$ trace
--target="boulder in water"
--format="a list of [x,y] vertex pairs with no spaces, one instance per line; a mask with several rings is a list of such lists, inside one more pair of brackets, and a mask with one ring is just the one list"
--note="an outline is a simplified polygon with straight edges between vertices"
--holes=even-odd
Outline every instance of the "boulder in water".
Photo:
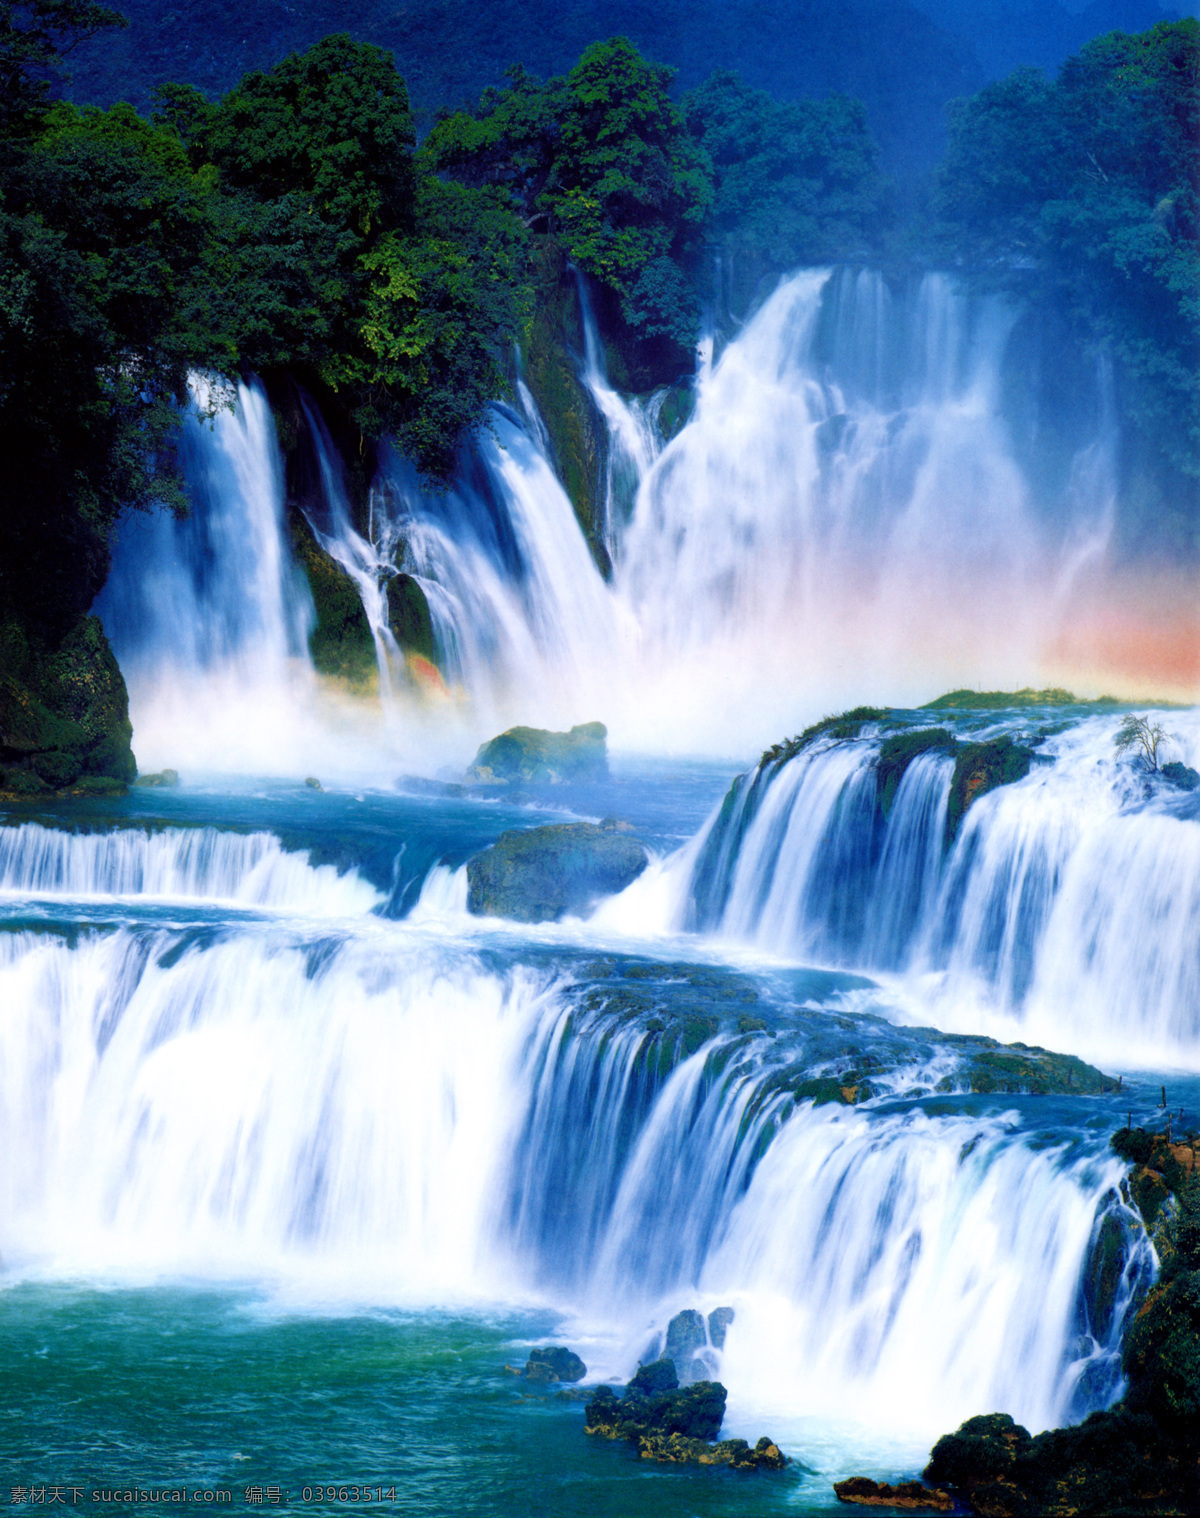
[[1200,772],[1178,761],[1173,761],[1161,766],[1161,773],[1165,779],[1182,789],[1190,791],[1200,787]]
[[603,723],[593,722],[574,727],[565,733],[522,727],[509,729],[481,746],[466,773],[466,780],[480,784],[512,785],[523,782],[544,784],[604,782],[609,778],[606,748],[607,731]]
[[537,1382],[558,1383],[576,1383],[586,1375],[587,1367],[581,1358],[566,1346],[555,1346],[546,1348],[533,1349],[522,1373],[524,1379]]
[[753,1451],[743,1439],[714,1443],[723,1418],[727,1393],[722,1384],[703,1380],[681,1389],[673,1362],[666,1358],[641,1366],[619,1400],[609,1386],[599,1386],[585,1409],[585,1428],[588,1433],[615,1440],[624,1439],[637,1447],[642,1458],[674,1462],[732,1465],[749,1469],[776,1469],[786,1464],[786,1458],[769,1438],[760,1439]]
[[468,910],[475,915],[496,916],[529,923],[557,920],[565,915],[583,913],[602,898],[623,890],[646,869],[647,853],[639,841],[614,827],[582,823],[551,825],[503,833],[495,844],[468,860]]
[[688,1309],[676,1314],[670,1321],[667,1331],[664,1356],[678,1364],[689,1359],[698,1351],[704,1348],[707,1342],[705,1319],[698,1310]]

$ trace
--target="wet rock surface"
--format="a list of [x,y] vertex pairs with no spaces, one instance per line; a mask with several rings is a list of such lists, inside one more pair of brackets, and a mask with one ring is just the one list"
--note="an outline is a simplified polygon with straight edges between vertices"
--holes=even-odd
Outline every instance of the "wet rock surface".
[[583,1379],[587,1372],[587,1367],[583,1359],[564,1345],[532,1350],[522,1373],[524,1379],[536,1382],[573,1384]]
[[619,1399],[611,1388],[602,1385],[594,1393],[585,1410],[585,1426],[587,1433],[614,1440],[625,1440],[637,1448],[642,1458],[681,1463],[728,1464],[747,1469],[780,1469],[787,1461],[770,1438],[761,1438],[753,1449],[744,1440],[716,1441],[724,1415],[727,1392],[723,1384],[702,1380],[681,1388],[673,1361],[665,1358],[641,1366]]
[[643,845],[616,821],[599,826],[589,823],[555,824],[503,833],[494,845],[468,860],[468,910],[475,915],[496,916],[529,923],[557,920],[565,915],[583,913],[605,897],[625,889],[645,868],[649,858]]

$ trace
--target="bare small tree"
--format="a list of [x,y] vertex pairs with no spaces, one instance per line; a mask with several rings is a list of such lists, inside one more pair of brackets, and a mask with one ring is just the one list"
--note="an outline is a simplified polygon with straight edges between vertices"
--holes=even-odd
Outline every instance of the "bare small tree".
[[1172,741],[1174,735],[1168,733],[1159,722],[1151,723],[1149,716],[1138,716],[1130,712],[1123,719],[1114,740],[1118,754],[1135,749],[1149,773],[1155,773],[1158,769],[1159,750],[1163,744]]

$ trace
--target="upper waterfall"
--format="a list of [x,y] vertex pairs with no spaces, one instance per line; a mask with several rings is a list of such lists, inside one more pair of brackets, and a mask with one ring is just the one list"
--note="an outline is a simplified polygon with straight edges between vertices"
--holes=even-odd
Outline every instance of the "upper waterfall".
[[[368,742],[378,764],[420,741],[445,748],[518,720],[555,726],[600,717],[623,746],[743,752],[858,690],[899,704],[926,696],[932,683],[1013,686],[1060,665],[1068,627],[1076,638],[1108,585],[1115,492],[1113,423],[1097,371],[1094,437],[1044,469],[1009,413],[1004,367],[1015,313],[1001,302],[962,295],[940,274],[894,292],[879,273],[811,270],[786,278],[697,377],[690,421],[667,443],[656,430],[657,401],[624,400],[607,384],[593,332],[581,374],[608,428],[603,530],[615,565],[611,584],[602,578],[548,453],[545,431],[523,387],[524,416],[500,406],[463,458],[449,490],[426,489],[409,466],[384,448],[367,526],[352,527],[334,448],[314,407],[307,407],[321,483],[309,517],[323,545],[357,582],[375,639],[389,729]],[[214,767],[252,767],[303,745],[339,769],[337,725],[316,688],[304,643],[311,610],[283,520],[280,455],[262,390],[240,386],[237,412],[189,426],[186,460],[194,507],[188,520],[126,524],[101,609],[130,678],[140,746],[158,762],[190,744]],[[446,691],[413,690],[388,625],[381,586],[397,572],[416,579],[428,605]],[[237,705],[236,735],[213,712]],[[195,731],[200,711],[221,742]]]

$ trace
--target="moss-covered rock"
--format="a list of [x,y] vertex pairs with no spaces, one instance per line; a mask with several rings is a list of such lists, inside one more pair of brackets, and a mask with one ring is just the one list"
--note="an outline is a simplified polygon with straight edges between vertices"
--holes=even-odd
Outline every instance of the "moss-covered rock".
[[290,514],[290,535],[296,560],[306,578],[314,608],[314,622],[308,641],[314,666],[320,674],[343,680],[353,688],[367,688],[377,679],[377,664],[374,640],[357,586],[347,571],[320,546],[310,526],[298,510]]
[[619,1399],[609,1386],[598,1387],[585,1409],[585,1432],[612,1440],[625,1440],[637,1448],[641,1457],[674,1463],[728,1465],[744,1469],[781,1469],[788,1462],[771,1439],[762,1437],[753,1449],[743,1439],[714,1443],[723,1419],[727,1393],[723,1384],[701,1379],[681,1389],[673,1360],[666,1358],[641,1366]]
[[815,741],[822,738],[833,742],[851,740],[859,736],[864,725],[885,720],[891,714],[885,709],[862,706],[843,713],[825,717],[799,734],[774,745],[761,755],[760,766],[783,763],[794,757]]
[[883,741],[876,765],[877,789],[879,804],[885,817],[889,815],[901,782],[910,764],[923,753],[938,752],[952,756],[957,753],[958,745],[950,733],[944,728],[906,730]]
[[964,815],[973,802],[994,789],[1021,780],[1028,774],[1033,758],[1033,752],[1005,735],[987,742],[963,745],[958,749],[947,808],[945,831],[946,842],[950,843],[956,837]]
[[422,587],[414,577],[402,572],[389,579],[386,586],[389,629],[404,653],[418,656],[435,667],[439,661],[429,604]]
[[580,823],[545,826],[502,833],[497,843],[468,860],[468,910],[475,915],[497,916],[528,923],[557,920],[565,915],[585,912],[602,898],[624,889],[645,870],[648,855],[639,841],[617,828]]
[[481,746],[466,773],[467,780],[477,784],[517,784],[597,783],[608,779],[606,742],[607,730],[602,723],[595,722],[575,726],[566,733],[523,727],[509,729]]
[[79,617],[56,644],[43,641],[12,619],[0,628],[0,790],[22,797],[82,789],[91,791],[120,789],[136,777],[126,684],[97,617]]

